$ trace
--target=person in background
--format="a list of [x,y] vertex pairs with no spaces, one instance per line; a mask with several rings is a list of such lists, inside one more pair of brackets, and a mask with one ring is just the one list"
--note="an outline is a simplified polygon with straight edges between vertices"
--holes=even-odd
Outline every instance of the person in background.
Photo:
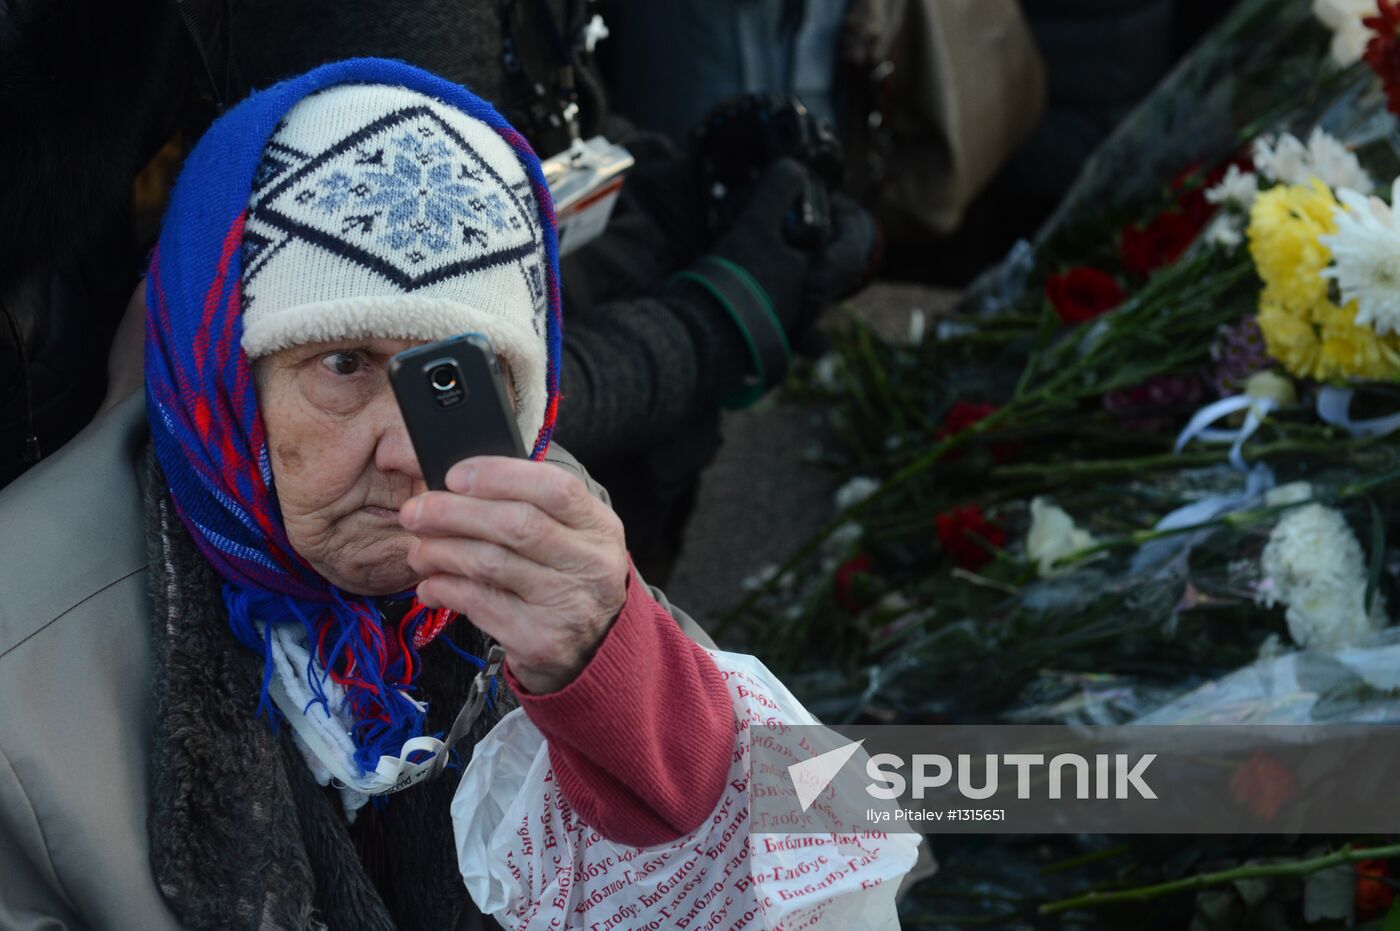
[[0,167],[0,350],[0,488],[65,443],[87,423],[104,399],[109,343],[141,270],[145,250],[132,228],[132,181],[174,129],[189,86],[187,41],[172,4],[159,0],[115,4],[67,0],[13,0],[0,6]]

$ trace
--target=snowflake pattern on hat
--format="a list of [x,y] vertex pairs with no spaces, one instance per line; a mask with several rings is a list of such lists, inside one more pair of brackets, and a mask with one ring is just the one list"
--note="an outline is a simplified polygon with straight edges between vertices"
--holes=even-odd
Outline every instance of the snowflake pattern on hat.
[[532,296],[543,292],[539,263],[524,261],[539,253],[535,212],[523,180],[508,184],[471,144],[425,105],[390,112],[313,156],[284,144],[269,145],[257,173],[247,233],[252,248],[246,254],[245,290],[255,298],[257,280],[267,257],[275,254],[291,239],[305,240],[376,272],[407,293],[448,278],[495,265],[519,263]]

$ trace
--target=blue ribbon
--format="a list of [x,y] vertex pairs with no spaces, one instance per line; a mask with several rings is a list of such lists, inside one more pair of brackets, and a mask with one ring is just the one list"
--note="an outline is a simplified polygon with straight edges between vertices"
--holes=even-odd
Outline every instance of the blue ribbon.
[[1355,420],[1351,418],[1349,409],[1355,393],[1353,389],[1325,385],[1318,393],[1316,401],[1316,410],[1320,419],[1327,423],[1338,427],[1355,437],[1369,437],[1386,435],[1400,429],[1400,413],[1383,417]]
[[[1243,445],[1262,425],[1265,418],[1279,406],[1277,401],[1271,398],[1258,398],[1245,395],[1234,395],[1214,402],[1199,410],[1178,436],[1174,450],[1179,453],[1192,440],[1215,443],[1231,443],[1229,459],[1232,466],[1243,473],[1249,469],[1242,454]],[[1247,411],[1243,424],[1237,429],[1221,429],[1210,426],[1223,418],[1240,411]]]

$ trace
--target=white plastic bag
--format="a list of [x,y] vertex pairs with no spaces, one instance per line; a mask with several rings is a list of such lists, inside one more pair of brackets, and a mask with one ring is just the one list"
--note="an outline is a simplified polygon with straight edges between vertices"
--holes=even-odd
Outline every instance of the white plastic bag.
[[882,931],[899,928],[893,899],[901,878],[915,862],[919,837],[912,834],[750,834],[749,727],[778,720],[788,724],[819,724],[757,659],[747,655],[710,651],[729,688],[738,722],[728,784],[712,817],[694,833],[671,844],[641,849],[610,842],[579,821],[554,781],[546,741],[520,709],[509,714],[478,744],[451,804],[460,870],[476,905],[511,931],[579,929],[586,931],[748,931],[802,928],[814,931]]

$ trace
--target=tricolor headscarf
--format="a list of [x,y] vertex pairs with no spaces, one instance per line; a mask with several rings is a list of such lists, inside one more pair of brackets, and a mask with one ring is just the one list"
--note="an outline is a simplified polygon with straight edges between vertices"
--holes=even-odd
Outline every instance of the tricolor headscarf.
[[261,711],[275,725],[277,713],[267,694],[273,672],[272,631],[289,624],[302,626],[318,663],[343,690],[353,721],[354,760],[365,773],[423,731],[424,711],[408,695],[418,671],[418,650],[441,633],[453,616],[415,602],[395,629],[387,629],[371,600],[337,590],[292,549],[283,526],[249,359],[244,349],[244,262],[259,253],[249,231],[249,199],[260,184],[265,152],[287,113],[307,96],[341,84],[385,85],[424,95],[490,127],[517,157],[533,194],[544,257],[543,310],[546,351],[541,422],[531,457],[543,459],[552,435],[558,396],[561,326],[557,241],[552,202],[539,162],[529,145],[491,106],[459,86],[403,63],[377,59],[355,59],[327,65],[252,95],[216,121],[190,153],[175,189],[148,272],[146,354],[147,402],[153,445],[179,515],[200,550],[223,580],[232,633],[266,660]]

